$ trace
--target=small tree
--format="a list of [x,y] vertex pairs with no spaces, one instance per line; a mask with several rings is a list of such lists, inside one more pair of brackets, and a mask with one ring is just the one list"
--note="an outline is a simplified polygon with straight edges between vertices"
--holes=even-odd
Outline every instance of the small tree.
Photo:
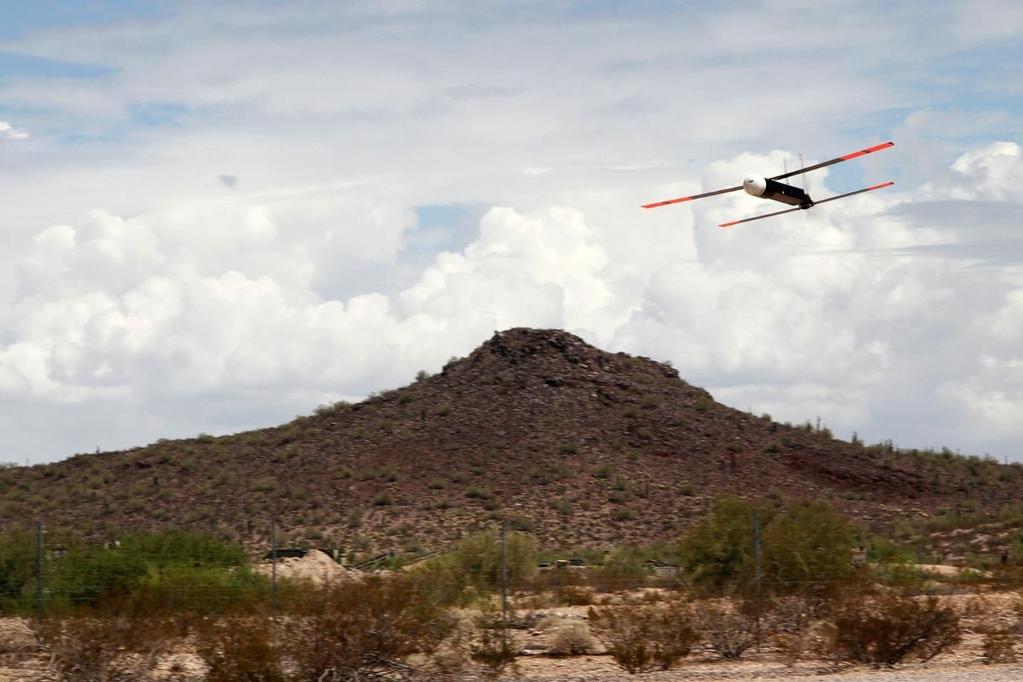
[[635,547],[622,547],[614,550],[605,558],[602,565],[591,573],[591,581],[597,589],[608,592],[626,589],[632,589],[644,586],[650,573],[644,563],[646,557]]
[[753,572],[754,540],[754,515],[757,509],[754,505],[735,497],[724,497],[716,500],[708,516],[689,530],[681,541],[682,565],[696,587],[715,593],[734,591],[738,587],[750,584]]
[[[501,584],[501,544],[496,533],[480,533],[466,538],[459,542],[454,552],[454,556],[472,583],[480,587],[495,589]],[[507,576],[510,583],[518,584],[528,579],[537,571],[537,544],[533,537],[525,533],[513,531],[507,534],[506,543]]]
[[802,594],[810,596],[825,596],[841,589],[854,579],[858,570],[852,563],[852,552],[855,542],[854,529],[848,520],[834,511],[823,500],[799,503],[788,506],[772,518],[763,535],[763,554],[762,561],[766,590],[781,594]]

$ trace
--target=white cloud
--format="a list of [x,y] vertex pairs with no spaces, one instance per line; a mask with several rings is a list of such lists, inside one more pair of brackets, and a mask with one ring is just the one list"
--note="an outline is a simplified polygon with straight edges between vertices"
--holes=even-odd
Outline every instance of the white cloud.
[[[321,400],[393,386],[470,349],[496,329],[521,324],[570,328],[600,344],[666,359],[731,402],[798,421],[820,415],[838,429],[903,442],[1022,453],[1023,433],[1015,425],[1020,339],[1020,148],[1012,131],[1014,112],[943,104],[975,76],[949,67],[951,58],[1011,41],[1013,22],[974,22],[964,31],[955,4],[892,8],[889,3],[851,3],[836,25],[833,9],[802,2],[786,5],[801,21],[767,7],[708,11],[696,5],[614,12],[559,3],[458,5],[409,3],[287,6],[193,3],[146,21],[35,32],[2,48],[43,58],[110,67],[96,79],[5,79],[0,99],[25,110],[33,144],[4,147],[17,170],[5,183],[0,211],[10,246],[0,252],[0,400],[20,421],[3,423],[7,440],[57,456],[98,435],[86,425],[61,434],[37,427],[53,409],[67,422],[119,424],[107,446],[178,434],[274,423]],[[733,183],[748,169],[796,167],[792,148],[838,153],[880,139],[892,111],[908,111],[896,149],[806,177],[815,197],[853,189],[856,176],[899,179],[898,187],[724,232],[713,225],[769,209],[741,192],[689,205],[641,212],[640,203]],[[443,225],[425,248],[415,206],[481,206],[482,220],[470,230]],[[988,143],[932,145],[937,130],[963,137],[980,130]],[[921,41],[921,19],[938,39]]]
[[[436,368],[452,353],[465,353],[494,330],[519,325],[580,329],[595,343],[672,360],[686,378],[711,387],[725,400],[794,421],[820,416],[837,428],[877,437],[889,435],[870,424],[892,396],[917,393],[917,407],[942,416],[939,426],[915,436],[937,445],[969,428],[973,444],[992,445],[1021,439],[1018,396],[1022,387],[1023,288],[1001,275],[962,269],[955,260],[856,253],[856,246],[908,248],[934,234],[891,218],[890,206],[928,200],[933,187],[919,193],[859,198],[753,229],[722,231],[711,227],[721,214],[739,215],[761,205],[745,196],[677,211],[607,214],[604,196],[575,195],[573,207],[493,208],[482,217],[477,238],[461,251],[441,253],[413,283],[392,293],[357,294],[331,301],[319,292],[330,272],[365,259],[386,265],[399,256],[404,231],[416,228],[409,212],[389,207],[321,211],[303,197],[274,204],[203,204],[124,219],[97,210],[81,228],[59,225],[40,231],[22,262],[24,295],[13,308],[14,341],[0,348],[0,396],[48,401],[135,400],[162,402],[204,399],[238,391],[348,395],[402,383],[419,368]],[[963,187],[999,198],[1016,171],[1003,165],[1004,146],[973,150],[953,165]],[[635,238],[639,229],[656,236],[664,221],[689,223],[690,209],[699,228],[686,227],[669,253],[655,240]],[[742,155],[711,167],[711,182],[777,159]],[[325,259],[307,249],[313,243],[328,249],[336,231],[355,241]],[[306,248],[287,248],[298,234]],[[976,288],[999,293],[978,299]]]
[[0,139],[7,139],[18,140],[30,138],[30,133],[26,130],[14,127],[9,123],[4,121],[0,121]]

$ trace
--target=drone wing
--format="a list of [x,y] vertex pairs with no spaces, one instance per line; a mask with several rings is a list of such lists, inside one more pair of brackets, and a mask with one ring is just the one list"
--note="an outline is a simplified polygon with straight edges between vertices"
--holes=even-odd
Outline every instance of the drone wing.
[[[894,181],[889,181],[878,184],[869,187],[846,193],[830,197],[815,202],[814,206],[824,203],[871,191],[888,187],[894,185]],[[718,226],[722,228],[727,228],[735,225],[802,210],[798,208],[789,209],[765,214],[721,224]]]
[[895,146],[893,142],[889,141],[884,143],[880,144],[823,162],[800,169],[774,176],[769,179],[777,180],[808,172],[849,160]]
[[642,208],[648,209],[703,198],[741,190],[742,186],[738,186],[722,189],[700,194],[661,201],[643,205]]

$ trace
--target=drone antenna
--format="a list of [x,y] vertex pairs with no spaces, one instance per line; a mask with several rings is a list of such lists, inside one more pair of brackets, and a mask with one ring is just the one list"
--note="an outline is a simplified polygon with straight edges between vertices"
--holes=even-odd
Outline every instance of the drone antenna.
[[804,164],[803,157],[802,153],[799,153],[800,168],[800,172],[802,176],[802,183],[804,192],[808,191],[807,190],[806,185],[807,185],[805,172],[804,171]]

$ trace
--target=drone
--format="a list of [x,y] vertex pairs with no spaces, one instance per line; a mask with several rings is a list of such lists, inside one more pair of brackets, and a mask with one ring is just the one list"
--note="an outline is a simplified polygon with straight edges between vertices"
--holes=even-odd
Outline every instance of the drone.
[[861,189],[815,201],[809,195],[804,189],[778,181],[892,147],[894,143],[889,141],[884,143],[863,149],[826,161],[793,171],[767,178],[760,176],[750,176],[745,178],[741,185],[695,195],[665,200],[643,205],[642,208],[649,209],[709,197],[741,190],[753,196],[776,201],[796,207],[720,224],[719,227],[726,228],[739,224],[808,209],[816,205],[892,186],[894,182],[888,181]]

